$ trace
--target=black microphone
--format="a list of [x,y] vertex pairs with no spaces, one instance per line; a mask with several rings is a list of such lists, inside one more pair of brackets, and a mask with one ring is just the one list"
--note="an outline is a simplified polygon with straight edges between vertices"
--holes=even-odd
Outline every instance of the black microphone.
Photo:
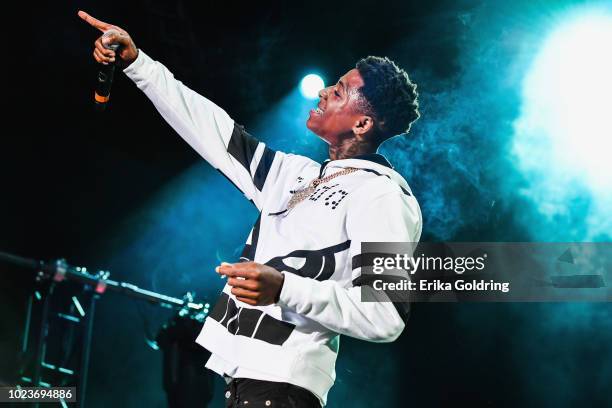
[[[94,94],[96,110],[99,111],[104,111],[108,103],[110,96],[110,92],[113,80],[115,68],[115,63],[110,63],[107,65],[102,64],[97,76],[96,89]],[[104,47],[116,52],[119,47],[119,44],[110,44]],[[103,36],[109,36],[114,33],[112,29],[103,34]]]

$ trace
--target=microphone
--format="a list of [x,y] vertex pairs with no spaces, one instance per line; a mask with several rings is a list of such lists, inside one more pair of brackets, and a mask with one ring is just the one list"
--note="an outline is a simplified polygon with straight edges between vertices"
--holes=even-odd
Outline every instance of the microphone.
[[[108,103],[110,96],[110,92],[113,80],[115,68],[115,63],[110,63],[106,65],[101,64],[97,77],[96,87],[94,96],[95,102],[96,111],[104,111]],[[110,44],[104,47],[116,52],[119,47],[119,44]],[[109,30],[103,34],[103,37],[107,37],[117,32],[114,30]]]

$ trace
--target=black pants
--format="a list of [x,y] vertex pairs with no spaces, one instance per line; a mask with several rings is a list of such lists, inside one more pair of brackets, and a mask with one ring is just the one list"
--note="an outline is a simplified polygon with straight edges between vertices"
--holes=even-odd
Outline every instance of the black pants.
[[238,378],[232,380],[226,387],[225,392],[226,408],[275,408],[320,408],[321,406],[317,397],[309,391],[303,388],[287,383],[266,381],[242,378]]

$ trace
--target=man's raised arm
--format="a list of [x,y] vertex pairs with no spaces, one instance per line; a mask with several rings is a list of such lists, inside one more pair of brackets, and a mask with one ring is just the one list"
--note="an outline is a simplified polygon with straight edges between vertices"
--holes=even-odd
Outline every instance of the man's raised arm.
[[[94,56],[97,62],[104,64],[115,62],[124,69],[125,74],[138,86],[153,103],[162,116],[179,135],[206,160],[224,175],[261,210],[266,190],[283,176],[280,170],[282,164],[293,155],[276,152],[246,133],[243,127],[236,124],[224,110],[178,81],[164,65],[152,59],[137,47],[127,32],[119,27],[98,20],[79,10],[79,16],[95,28],[107,34],[98,38],[95,43]],[[116,53],[104,47],[110,43],[121,45]]]

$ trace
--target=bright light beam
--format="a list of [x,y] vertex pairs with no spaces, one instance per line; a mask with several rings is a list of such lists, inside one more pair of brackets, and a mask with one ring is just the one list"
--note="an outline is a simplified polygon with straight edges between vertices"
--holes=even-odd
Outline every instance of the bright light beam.
[[612,15],[593,14],[581,16],[560,27],[548,40],[526,80],[524,90],[526,105],[529,109],[522,125],[538,131],[542,137],[549,138],[552,149],[550,159],[576,173],[595,189],[612,188],[612,160],[610,156],[612,149]]
[[319,76],[315,74],[310,74],[305,76],[302,80],[300,84],[300,90],[303,96],[308,99],[314,99],[318,97],[319,91],[325,87],[323,79]]
[[591,234],[602,227],[600,216],[609,217],[612,194],[612,15],[609,11],[594,10],[577,14],[551,34],[543,46],[523,84],[523,103],[521,116],[515,123],[514,151],[522,168],[530,177],[532,184],[527,194],[538,203],[543,213],[549,216],[566,215],[570,212],[571,184],[577,183],[591,193],[592,207],[589,215],[593,222],[599,219],[599,228],[595,224]]

